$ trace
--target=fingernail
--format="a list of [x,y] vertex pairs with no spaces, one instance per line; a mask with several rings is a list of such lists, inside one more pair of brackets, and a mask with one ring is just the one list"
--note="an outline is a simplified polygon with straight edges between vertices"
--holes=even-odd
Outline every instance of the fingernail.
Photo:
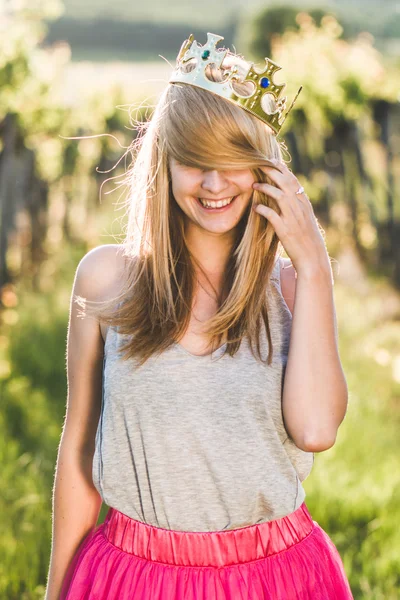
[[253,183],[253,187],[255,188],[259,188],[259,185],[261,184],[257,183]]

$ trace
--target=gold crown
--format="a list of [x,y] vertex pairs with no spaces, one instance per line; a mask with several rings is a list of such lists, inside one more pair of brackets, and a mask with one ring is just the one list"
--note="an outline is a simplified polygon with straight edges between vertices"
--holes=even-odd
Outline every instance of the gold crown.
[[[258,71],[252,62],[244,77],[239,77],[236,65],[230,69],[224,70],[224,77],[222,82],[214,82],[207,78],[206,71],[208,65],[213,64],[219,69],[228,51],[229,50],[215,47],[224,37],[207,32],[207,43],[203,46],[198,43],[191,34],[187,40],[183,43],[177,57],[175,69],[170,78],[169,82],[187,84],[207,90],[224,98],[238,105],[270,126],[275,134],[278,134],[302,88],[300,87],[287,112],[282,114],[286,107],[286,97],[280,98],[282,91],[286,84],[276,84],[273,80],[274,73],[282,68],[270,59],[265,57],[266,65],[262,71]],[[243,96],[232,88],[231,83],[236,81],[241,83],[252,82],[254,90],[251,95]],[[276,102],[274,112],[270,113],[265,111],[262,106],[263,97],[268,94],[272,95]],[[193,70],[186,72],[181,70],[182,65],[189,61],[196,62]]]

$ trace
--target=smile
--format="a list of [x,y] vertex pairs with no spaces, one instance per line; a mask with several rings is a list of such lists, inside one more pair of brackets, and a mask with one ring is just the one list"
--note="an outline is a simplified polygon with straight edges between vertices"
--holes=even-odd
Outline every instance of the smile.
[[231,205],[237,196],[228,198],[222,199],[218,201],[213,201],[206,199],[201,198],[197,198],[198,203],[206,210],[215,210],[220,211],[225,208]]

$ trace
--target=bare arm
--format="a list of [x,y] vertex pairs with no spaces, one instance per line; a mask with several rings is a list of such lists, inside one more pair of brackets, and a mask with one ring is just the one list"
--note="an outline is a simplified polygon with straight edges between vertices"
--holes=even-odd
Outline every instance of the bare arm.
[[82,259],[77,268],[71,298],[67,345],[67,368],[68,390],[66,416],[58,452],[53,493],[52,544],[50,562],[45,600],[58,600],[65,574],[80,544],[96,525],[102,503],[101,498],[93,484],[92,475],[92,467],[95,444],[95,437],[101,409],[102,375],[104,344],[99,322],[93,318],[86,316],[82,318],[78,316],[80,308],[75,301],[75,295],[98,301],[116,293],[121,261],[116,254],[116,245],[96,247]]
[[334,303],[332,274],[329,266],[321,265],[312,270],[296,274],[290,259],[281,273],[282,293],[285,287],[288,298],[287,303],[293,314],[291,337],[283,391],[283,413],[286,429],[297,446],[307,451],[321,452],[334,445],[338,429],[346,414],[348,397],[347,385],[339,357],[337,327]]

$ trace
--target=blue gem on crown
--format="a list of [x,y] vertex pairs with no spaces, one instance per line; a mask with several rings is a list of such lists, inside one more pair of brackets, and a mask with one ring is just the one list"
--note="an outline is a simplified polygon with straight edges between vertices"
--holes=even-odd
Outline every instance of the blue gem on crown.
[[209,50],[205,50],[202,54],[201,57],[203,60],[207,60],[208,59],[210,55],[210,51]]
[[260,79],[260,85],[262,88],[266,88],[269,87],[270,83],[269,79],[266,77],[262,77],[264,78]]

